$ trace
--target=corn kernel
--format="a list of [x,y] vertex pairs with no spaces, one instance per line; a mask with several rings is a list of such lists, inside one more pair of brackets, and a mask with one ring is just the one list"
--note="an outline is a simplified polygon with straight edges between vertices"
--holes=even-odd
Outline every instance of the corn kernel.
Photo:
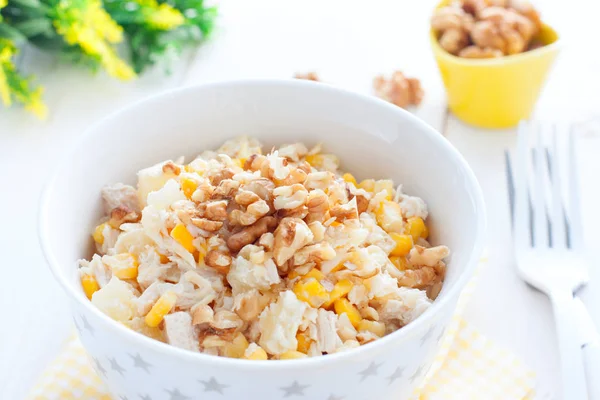
[[170,261],[170,260],[166,255],[159,253],[158,254],[160,259],[160,263],[163,264],[169,263]]
[[381,202],[375,214],[376,220],[379,226],[387,232],[402,232],[403,227],[404,223],[402,215],[402,211],[399,204],[395,202],[386,200]]
[[309,280],[296,282],[292,290],[296,295],[298,299],[303,301],[316,308],[320,306],[329,299],[329,294],[320,282],[313,278],[307,279]]
[[421,217],[409,217],[407,221],[405,228],[405,233],[411,235],[414,241],[421,237],[425,238],[424,234],[426,230],[425,223]]
[[243,169],[246,161],[248,159],[244,158],[235,158],[231,160],[233,161],[233,163],[237,165],[239,167]]
[[362,319],[360,314],[358,310],[354,305],[350,303],[350,301],[344,298],[340,298],[334,302],[334,307],[336,314],[340,315],[346,313],[352,325],[356,328]]
[[296,336],[297,341],[298,343],[297,347],[297,351],[298,351],[305,354],[308,353],[311,343],[312,345],[312,340],[304,333],[298,332]]
[[408,255],[410,251],[413,246],[413,237],[410,235],[405,234],[405,235],[400,234],[393,232],[389,234],[391,238],[395,241],[396,247],[391,251],[390,255],[399,257]]
[[393,197],[394,188],[393,181],[389,180],[376,180],[374,186],[373,191],[374,193],[378,193],[385,190],[387,192],[386,199],[386,200],[391,201]]
[[358,185],[357,181],[353,175],[349,173],[345,173],[342,177],[344,181],[354,184],[354,186],[358,186]]
[[95,242],[101,245],[104,243],[104,237],[103,232],[106,225],[106,223],[102,223],[95,228],[93,233],[92,235]]
[[303,279],[313,278],[317,280],[318,281],[325,279],[325,275],[318,269],[317,268],[313,268],[305,275],[304,275]]
[[137,277],[138,273],[138,267],[139,263],[135,255],[130,253],[123,253],[112,256],[104,256],[103,261],[111,270],[114,276],[118,277],[120,279],[133,279]]
[[279,357],[280,360],[287,360],[305,358],[307,357],[307,355],[301,352],[293,350],[292,350],[282,353]]
[[357,329],[359,331],[367,331],[371,332],[379,337],[383,337],[385,334],[385,326],[383,323],[374,321],[366,320],[362,319],[359,323]]
[[191,199],[192,195],[196,190],[198,186],[197,182],[191,179],[187,178],[182,178],[180,183],[181,187],[182,190],[185,196],[189,199]]
[[224,356],[231,358],[242,358],[244,355],[246,349],[248,348],[249,344],[247,340],[244,335],[240,332],[239,331],[230,344],[229,342],[224,348]]
[[194,237],[191,234],[187,229],[183,223],[179,223],[171,230],[170,235],[175,240],[180,244],[188,251],[193,254],[196,250],[193,244]]
[[83,290],[87,298],[91,300],[92,296],[95,292],[99,290],[99,285],[94,276],[88,275],[83,275],[81,278],[81,282]]
[[339,221],[335,220],[337,221],[333,221],[330,225],[330,226],[335,227],[341,226],[342,225]]
[[311,154],[313,155],[308,155],[305,157],[305,161],[309,163],[311,166],[315,167],[319,167],[323,166],[324,157],[320,154]]
[[421,236],[423,239],[427,239],[429,235],[429,230],[427,226],[428,225],[424,225],[424,228],[422,233]]
[[408,264],[406,258],[406,257],[391,256],[389,258],[392,263],[398,270],[403,271],[407,269]]
[[372,179],[367,179],[362,181],[358,184],[358,188],[363,189],[368,192],[373,192],[375,188],[375,181]]
[[245,359],[254,360],[267,360],[268,358],[267,354],[264,349],[260,348],[262,347],[257,347],[254,352],[248,356],[244,356]]
[[323,305],[328,308],[337,300],[345,296],[349,293],[353,286],[352,282],[347,279],[344,279],[337,282],[334,286],[333,290],[329,294],[329,300]]
[[164,316],[168,314],[174,306],[177,300],[177,295],[173,292],[167,292],[162,295],[152,307],[148,314],[145,316],[145,320],[146,324],[150,327],[156,327],[160,324],[164,317]]

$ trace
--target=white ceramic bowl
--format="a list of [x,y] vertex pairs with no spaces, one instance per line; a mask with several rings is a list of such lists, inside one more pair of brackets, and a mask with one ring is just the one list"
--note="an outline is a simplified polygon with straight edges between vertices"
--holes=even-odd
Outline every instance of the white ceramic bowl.
[[[482,195],[473,173],[458,152],[436,131],[404,110],[374,98],[348,92],[323,84],[294,80],[282,81],[248,81],[221,83],[180,89],[137,103],[106,118],[83,134],[48,184],[41,202],[40,235],[45,254],[54,274],[69,296],[74,319],[85,347],[94,360],[95,366],[115,398],[165,400],[202,399],[256,399],[265,400],[289,398],[327,400],[407,399],[422,380],[438,349],[439,339],[452,316],[459,294],[472,275],[482,249],[485,220]],[[75,260],[92,255],[90,232],[101,215],[100,190],[103,185],[116,182],[135,183],[135,171],[165,159],[184,155],[189,159],[203,150],[215,148],[225,140],[239,135],[255,136],[267,145],[300,141],[310,145],[322,142],[327,150],[340,156],[343,168],[359,178],[391,178],[404,185],[405,192],[423,197],[430,208],[431,236],[433,243],[448,244],[452,253],[443,290],[431,308],[411,324],[384,338],[351,351],[309,359],[282,361],[250,361],[209,356],[186,351],[149,339],[115,322],[103,314],[85,298],[79,283]]]

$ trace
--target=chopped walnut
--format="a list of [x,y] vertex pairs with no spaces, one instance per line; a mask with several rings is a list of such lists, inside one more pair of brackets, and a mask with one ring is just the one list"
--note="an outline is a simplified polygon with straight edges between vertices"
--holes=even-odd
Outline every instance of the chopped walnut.
[[267,216],[262,218],[254,224],[245,228],[242,230],[230,236],[227,241],[227,245],[232,252],[237,252],[245,246],[254,242],[265,233],[272,229],[274,229],[277,224],[277,218]]
[[110,218],[108,222],[112,227],[116,229],[120,227],[124,223],[130,223],[139,222],[141,218],[141,214],[139,211],[131,210],[125,206],[121,205],[111,210],[110,214]]
[[267,202],[261,199],[247,206],[246,210],[233,210],[229,215],[229,222],[234,225],[239,225],[246,226],[254,224],[257,221],[264,216],[268,214],[271,210]]
[[262,199],[255,193],[251,191],[242,189],[236,194],[235,199],[236,203],[243,206],[247,206],[260,200]]
[[273,190],[273,194],[275,197],[274,202],[274,206],[276,210],[286,209],[287,210],[293,210],[305,205],[308,197],[308,192],[304,186],[300,184],[294,184],[290,186],[282,186]]
[[316,72],[312,71],[311,72],[303,73],[296,73],[294,77],[295,79],[308,80],[312,81],[319,82],[320,80]]
[[275,187],[274,183],[268,179],[262,178],[252,181],[240,187],[242,188],[240,189],[252,192],[259,196],[263,200],[267,201],[269,203],[271,202],[273,197],[272,192]]
[[272,251],[274,246],[274,237],[273,233],[269,232],[267,232],[262,235],[257,243],[261,246],[267,251]]
[[357,219],[359,214],[357,207],[357,202],[356,197],[347,203],[335,206],[330,210],[330,215],[336,218],[338,222],[342,222],[348,219]]
[[422,289],[427,287],[433,284],[438,281],[438,277],[434,268],[425,266],[418,269],[412,270],[406,270],[401,272],[401,276],[397,278],[399,285],[405,287]]
[[429,248],[425,248],[417,245],[411,249],[408,259],[409,265],[416,266],[424,266],[433,267],[449,255],[449,249],[445,246],[438,246]]
[[298,251],[293,255],[293,265],[303,265],[312,262],[320,264],[323,261],[331,260],[335,257],[336,253],[333,247],[329,243],[321,242],[316,244],[310,245],[304,247]]
[[463,30],[453,29],[448,29],[442,33],[439,39],[440,46],[450,54],[456,54],[460,52],[463,48],[469,44],[469,37],[468,33]]
[[224,251],[220,250],[210,250],[206,255],[204,261],[207,265],[211,267],[217,271],[221,274],[225,275],[229,272],[229,268],[232,262],[232,258],[231,255]]
[[466,12],[461,8],[453,6],[447,6],[449,7],[444,7],[435,12],[431,19],[431,27],[437,31],[442,32],[450,29],[454,30],[463,31],[467,33],[470,31],[474,22],[473,16]]
[[199,205],[198,208],[201,216],[213,221],[225,221],[227,218],[227,210],[228,200],[219,200],[217,201],[210,201]]
[[311,242],[313,239],[313,234],[309,228],[303,220],[296,218],[288,218],[290,217],[282,219],[274,234],[274,258],[277,265],[281,266],[293,256],[295,252]]
[[308,223],[315,222],[323,222],[328,214],[329,208],[329,200],[327,195],[321,189],[316,189],[309,192],[307,199],[307,203],[308,213],[306,219]]
[[235,194],[240,186],[240,182],[230,179],[222,179],[219,183],[212,194],[211,199],[223,199],[232,198]]
[[502,57],[504,55],[501,50],[496,49],[488,47],[482,48],[476,45],[472,45],[465,48],[460,51],[458,55],[459,57],[479,59],[492,58]]
[[210,199],[215,189],[209,182],[203,180],[198,186],[192,195],[192,200],[198,203],[202,203]]
[[204,218],[191,218],[191,223],[199,228],[209,232],[213,232],[217,231],[222,228],[223,224],[223,222],[219,221],[214,221]]
[[400,107],[405,108],[410,105],[419,105],[423,96],[423,92],[419,80],[415,78],[407,78],[401,71],[395,71],[389,79],[381,75],[375,78],[373,85],[377,96]]
[[181,168],[172,162],[170,161],[163,164],[162,169],[163,173],[167,174],[178,175],[181,173]]
[[212,323],[214,320],[214,312],[212,308],[208,305],[204,304],[201,304],[195,307],[192,307],[192,325],[199,325],[205,323]]

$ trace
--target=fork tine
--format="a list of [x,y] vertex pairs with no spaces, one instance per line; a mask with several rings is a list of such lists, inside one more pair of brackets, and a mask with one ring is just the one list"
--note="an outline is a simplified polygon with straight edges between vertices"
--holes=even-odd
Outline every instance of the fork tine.
[[554,123],[552,126],[552,139],[551,150],[547,152],[547,159],[551,181],[552,195],[552,208],[550,217],[551,221],[552,247],[560,249],[566,247],[565,224],[565,216],[563,212],[562,189],[560,170],[560,158],[558,154],[557,135],[557,128]]
[[527,177],[529,153],[528,136],[528,124],[524,121],[520,121],[517,131],[517,147],[515,169],[516,173],[513,177],[515,182],[514,207],[514,236],[515,249],[519,250],[525,247],[529,247],[531,243],[531,239],[529,205],[529,199],[527,185]]
[[533,199],[534,229],[534,244],[536,248],[544,247],[548,247],[548,223],[546,210],[545,193],[545,165],[544,161],[545,157],[544,146],[542,138],[542,131],[541,126],[538,126],[535,133],[535,141],[534,178]]
[[581,218],[580,205],[580,195],[579,180],[577,172],[575,152],[575,147],[573,127],[571,126],[568,133],[568,158],[569,193],[569,237],[570,244],[572,248],[580,247],[583,245],[582,232],[583,231]]
[[507,188],[510,211],[511,225],[514,230],[514,226],[515,210],[514,212],[515,204],[515,188],[513,171],[512,167],[511,158],[508,150],[505,150],[505,166],[506,172],[505,170],[507,181]]

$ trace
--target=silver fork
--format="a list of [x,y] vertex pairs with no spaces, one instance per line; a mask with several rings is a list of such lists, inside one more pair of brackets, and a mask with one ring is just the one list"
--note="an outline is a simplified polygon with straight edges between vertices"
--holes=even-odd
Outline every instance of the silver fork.
[[[563,400],[588,400],[582,349],[575,314],[576,304],[574,293],[588,282],[588,267],[583,246],[581,216],[579,206],[579,186],[575,166],[573,132],[569,132],[567,159],[560,160],[557,142],[556,126],[552,126],[551,133],[541,126],[536,127],[523,121],[518,128],[518,140],[514,178],[513,239],[518,272],[527,283],[548,295],[553,307],[561,361]],[[568,170],[567,179],[569,200],[566,205],[563,201],[560,169],[563,164]],[[512,174],[510,156],[506,153],[509,179]],[[551,137],[550,149],[544,146],[543,137]]]

